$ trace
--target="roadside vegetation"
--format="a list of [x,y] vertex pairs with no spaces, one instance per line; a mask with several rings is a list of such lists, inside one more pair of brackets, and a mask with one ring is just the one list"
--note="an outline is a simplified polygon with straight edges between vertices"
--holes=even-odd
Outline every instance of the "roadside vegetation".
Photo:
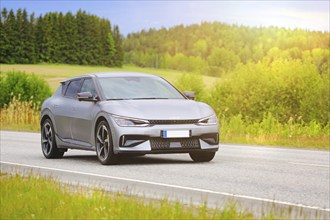
[[[311,103],[317,99],[305,100],[311,102],[310,110],[307,105],[306,115],[311,117],[309,121],[295,115],[288,117],[289,113],[284,113],[280,121],[278,113],[281,110],[262,112],[245,107],[248,111],[243,114],[239,112],[235,113],[229,110],[227,105],[236,105],[243,104],[229,99],[225,100],[221,97],[215,95],[220,90],[230,86],[230,94],[234,94],[238,92],[237,88],[249,90],[248,85],[236,85],[240,81],[232,80],[224,86],[220,84],[227,79],[225,79],[195,75],[173,71],[159,70],[126,66],[120,71],[134,71],[152,73],[162,76],[170,81],[183,91],[188,90],[196,91],[197,99],[205,102],[211,105],[215,110],[218,116],[221,127],[220,132],[220,137],[221,143],[236,143],[256,145],[266,145],[311,148],[329,150],[330,142],[330,127],[329,123],[322,123],[313,118],[313,109],[321,111],[323,107],[313,108],[316,104]],[[37,95],[25,92],[24,100],[19,92],[20,90],[12,86],[6,96],[10,97],[10,103],[2,103],[1,114],[1,129],[28,131],[39,131],[40,104],[43,100],[43,98],[36,100]],[[17,75],[21,79],[27,79],[33,75],[32,79],[39,82],[40,86],[35,86],[40,89],[45,86],[45,81],[50,82],[56,82],[51,90],[55,90],[59,83],[57,72],[68,77],[82,73],[92,72],[93,69],[97,71],[119,71],[115,68],[82,66],[39,64],[41,65],[1,65],[1,70],[12,70],[8,72],[1,72],[1,83],[12,82],[7,78],[16,79],[18,78],[6,75]],[[294,90],[299,84],[291,84],[282,77],[282,84],[276,83],[277,86],[282,88],[289,87]],[[275,104],[271,102],[271,96],[267,96],[270,104],[269,109],[283,108],[288,106],[276,106],[277,97],[272,97]],[[275,85],[271,88],[258,84],[260,90],[265,89],[260,94],[264,94],[277,87]],[[256,104],[250,108],[255,108],[264,100],[248,95]],[[305,87],[305,90],[298,90],[304,93],[310,91],[310,87]],[[22,81],[13,85],[24,85]],[[25,70],[30,74],[25,74],[20,71]],[[327,104],[326,100],[318,104]],[[3,84],[0,89],[7,87]],[[39,91],[31,89],[25,91]],[[242,96],[247,95],[246,93],[241,93]],[[288,111],[291,109],[285,109],[281,111]],[[316,87],[313,89],[319,89],[322,87]],[[238,78],[244,76],[233,76]],[[324,112],[327,113],[325,105]],[[174,77],[179,75],[179,79]],[[310,80],[315,81],[315,77]],[[294,112],[300,109],[290,111]],[[238,93],[235,97],[239,97]],[[257,117],[252,115],[257,114]]]
[[172,203],[166,199],[160,200],[149,200],[141,198],[124,196],[120,193],[112,194],[95,189],[95,190],[88,189],[77,186],[63,185],[52,179],[37,178],[32,176],[26,178],[19,176],[10,176],[6,174],[1,174],[1,219],[253,219],[253,214],[246,212],[240,212],[236,210],[235,205],[230,205],[221,209],[208,209],[206,205],[200,206],[187,205],[177,202]]
[[275,219],[309,219],[303,211],[296,211],[294,215],[292,209],[282,210],[278,214],[271,211],[267,211],[258,217],[253,214],[246,211],[240,211],[235,203],[229,202],[227,206],[216,209],[211,209],[207,207],[207,203],[199,206],[177,202],[172,202],[167,199],[157,200],[153,200],[131,196],[124,195],[120,193],[111,193],[103,191],[99,189],[91,189],[73,185],[67,185],[61,184],[53,179],[32,176],[26,177],[1,173],[0,177],[1,183],[1,206],[0,219],[239,219],[266,219],[270,220]]

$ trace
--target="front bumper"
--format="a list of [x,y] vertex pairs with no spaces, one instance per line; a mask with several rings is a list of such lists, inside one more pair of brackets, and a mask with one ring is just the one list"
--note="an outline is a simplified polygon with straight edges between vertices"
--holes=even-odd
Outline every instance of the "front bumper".
[[[112,134],[114,149],[114,154],[137,153],[146,154],[169,153],[186,153],[198,151],[217,151],[219,147],[219,125],[212,125],[204,126],[193,124],[183,124],[153,125],[145,127],[121,127],[116,124],[110,116],[109,119],[109,123]],[[190,137],[186,138],[162,138],[162,131],[172,131],[175,130],[190,130]]]

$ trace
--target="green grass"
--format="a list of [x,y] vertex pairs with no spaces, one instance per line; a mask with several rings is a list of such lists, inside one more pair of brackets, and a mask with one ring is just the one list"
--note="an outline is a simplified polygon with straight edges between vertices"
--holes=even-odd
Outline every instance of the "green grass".
[[[5,72],[14,70],[17,71],[24,71],[28,73],[34,73],[46,79],[50,85],[53,91],[59,86],[59,82],[63,80],[77,75],[98,72],[116,72],[114,71],[123,72],[140,72],[158,75],[168,80],[172,83],[176,83],[177,81],[184,73],[179,71],[173,70],[156,69],[148,68],[142,68],[134,66],[124,66],[121,68],[113,68],[101,66],[83,66],[79,65],[57,64],[43,64],[0,64],[0,70]],[[219,79],[216,77],[202,76],[203,81],[206,86],[210,88]]]
[[[229,205],[222,209],[210,209],[205,205],[199,206],[187,205],[177,202],[170,202],[166,199],[160,200],[150,200],[142,198],[125,196],[119,193],[112,194],[95,189],[95,190],[61,184],[52,179],[39,178],[31,176],[25,178],[18,175],[14,176],[1,174],[1,210],[0,219],[254,219],[253,213],[243,212],[237,210],[234,204]],[[268,217],[272,216],[269,213]]]

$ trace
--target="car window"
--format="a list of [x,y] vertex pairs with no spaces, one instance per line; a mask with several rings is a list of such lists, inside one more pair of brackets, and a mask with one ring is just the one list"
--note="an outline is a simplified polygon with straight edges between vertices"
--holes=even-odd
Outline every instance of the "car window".
[[160,78],[152,77],[110,77],[108,78],[100,78],[100,84],[102,89],[105,95],[106,99],[185,99],[174,87],[164,80]]
[[96,91],[93,83],[93,80],[90,78],[86,79],[85,79],[82,85],[80,92],[91,92],[94,97],[96,95]]
[[82,79],[78,79],[80,80],[74,80],[70,82],[66,91],[65,95],[66,97],[70,97],[75,98],[77,96],[77,92],[79,91],[81,85]]

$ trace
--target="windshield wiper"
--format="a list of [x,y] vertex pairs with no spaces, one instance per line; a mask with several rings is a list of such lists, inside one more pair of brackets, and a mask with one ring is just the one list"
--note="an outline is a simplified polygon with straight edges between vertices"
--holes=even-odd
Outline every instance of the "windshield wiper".
[[132,98],[132,100],[142,100],[155,99],[170,99],[168,98],[161,98],[153,97],[149,97],[147,98]]
[[112,99],[107,99],[107,101],[118,100],[126,100],[128,99],[118,98],[114,98]]

